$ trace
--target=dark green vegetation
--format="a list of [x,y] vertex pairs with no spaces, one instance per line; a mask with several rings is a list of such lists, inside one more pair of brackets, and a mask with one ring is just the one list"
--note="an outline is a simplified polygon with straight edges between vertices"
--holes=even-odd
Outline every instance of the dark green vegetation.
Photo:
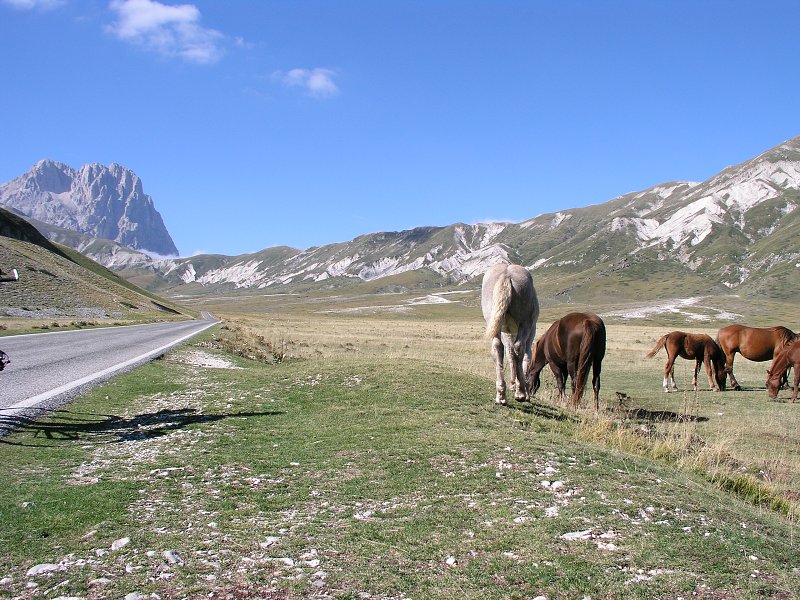
[[[781,421],[796,419],[796,406],[766,402],[757,394],[662,394],[659,390],[661,360],[635,367],[613,346],[603,394],[609,408],[602,418],[565,412],[544,394],[532,405],[493,406],[493,380],[447,366],[453,358],[416,346],[416,358],[402,357],[394,341],[425,330],[425,338],[444,345],[459,329],[465,338],[474,333],[458,321],[452,326],[399,316],[391,331],[368,319],[362,329],[345,326],[351,321],[319,318],[316,340],[284,323],[296,354],[321,350],[317,359],[255,362],[222,354],[212,348],[233,330],[219,331],[94,391],[48,419],[28,424],[0,443],[0,579],[0,594],[26,598],[52,591],[62,596],[119,597],[135,592],[168,598],[204,596],[212,590],[218,597],[453,598],[678,598],[791,598],[800,594],[800,551],[794,521],[710,483],[704,469],[680,464],[667,452],[651,460],[629,444],[630,450],[610,449],[608,430],[639,429],[643,448],[653,448],[657,431],[676,436],[670,425],[713,443],[712,431],[729,425],[718,416],[751,405],[750,421],[765,405]],[[624,344],[649,349],[648,332],[633,329]],[[26,576],[28,569],[42,563],[57,565],[49,574]],[[615,389],[628,392],[624,405],[616,406]],[[474,343],[461,354],[470,360]]]
[[191,318],[197,314],[134,285],[76,251],[49,241],[23,219],[8,211],[0,208],[0,266],[3,270],[18,269],[20,281],[0,283],[0,313],[7,332],[17,332],[45,325],[70,326],[70,323],[117,321],[126,323],[181,318]]

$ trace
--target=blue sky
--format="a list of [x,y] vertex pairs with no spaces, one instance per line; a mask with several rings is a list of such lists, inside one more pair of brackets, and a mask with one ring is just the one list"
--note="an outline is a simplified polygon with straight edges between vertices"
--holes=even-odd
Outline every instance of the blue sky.
[[279,245],[303,248],[351,239],[364,233],[493,220],[521,221],[543,213],[604,202],[618,195],[672,180],[702,180],[800,133],[800,47],[797,43],[800,3],[794,1],[632,0],[628,1],[376,0],[246,0],[167,2],[148,0],[0,0],[0,183],[14,178],[45,157],[77,167],[90,162],[121,163],[139,174],[182,254],[209,252],[233,255]]

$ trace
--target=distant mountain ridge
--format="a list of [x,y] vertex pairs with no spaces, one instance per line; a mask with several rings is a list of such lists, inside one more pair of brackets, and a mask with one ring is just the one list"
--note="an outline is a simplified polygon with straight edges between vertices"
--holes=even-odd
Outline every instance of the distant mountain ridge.
[[108,166],[88,164],[77,170],[56,161],[42,159],[31,170],[0,187],[0,205],[47,224],[79,232],[94,237],[113,241],[132,249],[151,252],[164,256],[177,256],[179,253],[149,195],[144,193],[141,180],[133,171],[115,163]]
[[190,287],[196,292],[226,290],[255,290],[278,286],[334,286],[399,277],[407,283],[413,273],[419,286],[462,284],[480,276],[492,264],[503,260],[525,265],[534,272],[538,287],[555,299],[590,301],[600,297],[645,299],[721,293],[761,294],[774,298],[796,298],[800,276],[800,136],[779,145],[750,160],[728,168],[704,182],[674,181],[620,196],[602,204],[544,214],[519,223],[458,224],[364,235],[345,242],[304,250],[280,247],[240,256],[206,255],[175,259],[156,260],[116,245],[100,244],[90,238],[68,241],[69,234],[51,229],[49,236],[84,252],[96,260],[153,289]]

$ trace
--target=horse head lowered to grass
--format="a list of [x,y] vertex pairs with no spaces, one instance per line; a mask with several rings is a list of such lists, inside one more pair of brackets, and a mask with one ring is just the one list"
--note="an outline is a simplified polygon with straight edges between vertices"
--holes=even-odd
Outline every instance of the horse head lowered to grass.
[[800,339],[783,348],[774,359],[770,368],[767,372],[766,388],[770,398],[775,399],[786,378],[787,371],[790,367],[794,367],[794,386],[791,399],[794,404],[798,396],[798,387],[800,384]]
[[670,392],[670,389],[678,390],[674,378],[674,363],[678,356],[695,361],[693,381],[693,389],[697,391],[697,377],[701,364],[705,365],[711,389],[725,390],[726,384],[726,365],[725,356],[720,348],[711,337],[706,334],[696,334],[679,331],[673,331],[661,337],[653,349],[645,356],[650,359],[662,348],[666,348],[667,356],[667,361],[665,365],[663,385],[665,392]]
[[535,336],[537,322],[539,315],[539,304],[531,275],[527,269],[518,265],[499,264],[492,267],[484,274],[482,285],[481,300],[482,311],[486,324],[486,337],[491,340],[491,354],[494,360],[496,369],[496,404],[506,404],[506,387],[503,364],[505,348],[507,349],[511,366],[512,384],[516,400],[525,401],[529,399],[525,376],[531,357],[531,343]]
[[571,405],[577,407],[583,394],[588,378],[589,369],[592,369],[592,382],[595,410],[599,410],[599,399],[601,364],[606,351],[606,331],[604,323],[601,318],[592,313],[575,312],[566,315],[551,325],[535,345],[532,362],[528,372],[528,380],[533,395],[540,387],[540,372],[548,363],[555,377],[560,394],[564,396],[567,375],[571,376],[572,384]]
[[717,342],[725,355],[727,366],[727,373],[730,379],[732,389],[740,390],[741,388],[733,373],[733,363],[737,351],[746,359],[757,362],[772,360],[788,345],[797,340],[799,336],[786,327],[780,326],[765,328],[756,328],[738,324],[734,324],[719,329],[717,336]]

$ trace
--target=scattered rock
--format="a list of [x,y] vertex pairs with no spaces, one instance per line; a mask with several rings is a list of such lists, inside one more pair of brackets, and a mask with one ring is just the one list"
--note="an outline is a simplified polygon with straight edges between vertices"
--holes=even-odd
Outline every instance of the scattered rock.
[[0,586],[5,586],[13,582],[13,579],[10,577],[5,577],[1,579],[0,580]]
[[597,542],[597,545],[598,549],[602,550],[613,551],[617,550],[618,548],[615,544],[608,542],[610,543],[602,542]]
[[59,570],[59,565],[50,563],[43,563],[30,568],[27,572],[27,577],[32,577],[52,572]]
[[170,564],[177,565],[182,565],[183,561],[176,551],[168,550],[163,552],[163,556],[166,561]]
[[113,542],[111,546],[111,551],[117,551],[128,545],[130,542],[130,538],[124,537]]
[[569,541],[585,540],[589,540],[593,537],[592,534],[592,529],[586,530],[566,533],[560,536],[562,540],[563,539]]
[[269,560],[275,562],[281,563],[289,567],[293,567],[295,563],[293,559],[286,557],[280,557],[278,558],[268,558],[265,560]]
[[99,577],[101,578],[94,579],[89,582],[89,586],[91,587],[96,586],[105,585],[111,582],[111,580],[107,578],[103,577]]

